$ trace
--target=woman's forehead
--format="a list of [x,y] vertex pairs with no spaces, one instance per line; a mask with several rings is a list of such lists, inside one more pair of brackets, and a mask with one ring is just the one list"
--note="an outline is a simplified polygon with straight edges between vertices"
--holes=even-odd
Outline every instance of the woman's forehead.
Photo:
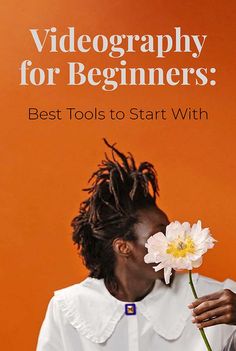
[[165,229],[169,222],[167,215],[161,210],[157,208],[149,208],[147,209],[142,209],[137,211],[138,218],[138,222],[134,226],[135,233],[137,237],[143,237],[147,239],[150,236],[154,234],[159,231],[165,232]]

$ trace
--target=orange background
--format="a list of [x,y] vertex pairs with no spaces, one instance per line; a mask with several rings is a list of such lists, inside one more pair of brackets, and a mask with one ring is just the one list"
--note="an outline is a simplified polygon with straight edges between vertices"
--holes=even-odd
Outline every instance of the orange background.
[[[1,330],[4,334],[1,338],[1,350],[34,351],[40,326],[44,316],[47,304],[54,291],[82,280],[87,274],[72,244],[70,222],[77,213],[80,202],[86,194],[81,190],[103,157],[106,148],[102,140],[104,136],[112,143],[116,142],[119,149],[124,152],[131,151],[139,162],[147,160],[155,165],[158,173],[161,195],[157,204],[167,212],[170,220],[191,221],[202,220],[204,226],[209,226],[218,243],[206,256],[199,273],[221,280],[229,277],[235,280],[235,181],[236,177],[235,158],[235,138],[236,126],[234,114],[235,109],[234,84],[235,62],[235,31],[233,26],[235,21],[235,2],[211,1],[106,1],[55,1],[15,1],[5,2],[1,20],[3,48],[1,59],[1,82],[2,86],[1,103],[1,175],[1,261]],[[92,36],[98,34],[171,34],[175,26],[181,26],[183,34],[208,34],[200,59],[196,60],[185,54],[169,54],[165,60],[156,59],[154,55],[136,54],[123,57],[132,67],[146,67],[216,67],[216,87],[188,87],[121,87],[113,92],[103,92],[100,87],[85,86],[75,87],[66,86],[66,74],[60,76],[56,87],[20,87],[20,62],[30,58],[35,66],[58,66],[65,70],[67,61],[80,61],[89,67],[108,67],[119,64],[119,60],[109,59],[106,54],[38,54],[28,28],[44,28],[55,26],[62,35],[68,26],[74,26],[79,34],[87,33]],[[71,106],[88,111],[96,106],[101,109],[128,109],[135,106],[148,109],[179,107],[205,108],[209,113],[209,121],[132,121],[128,120],[118,121],[103,120],[85,121],[28,121],[27,116],[27,107],[36,107],[40,109],[63,109]]]

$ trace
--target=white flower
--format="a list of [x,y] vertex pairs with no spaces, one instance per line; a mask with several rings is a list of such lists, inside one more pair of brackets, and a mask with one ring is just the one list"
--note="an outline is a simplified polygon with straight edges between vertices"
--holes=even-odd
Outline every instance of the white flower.
[[191,227],[188,222],[181,223],[177,221],[171,222],[166,228],[166,234],[159,232],[150,237],[145,245],[149,252],[145,255],[144,260],[147,263],[160,263],[152,268],[158,271],[164,268],[164,275],[166,284],[169,284],[172,269],[177,270],[186,269],[191,270],[192,268],[196,268],[200,266],[202,262],[202,255],[209,249],[213,247],[216,240],[212,237],[208,228],[202,229],[200,220]]

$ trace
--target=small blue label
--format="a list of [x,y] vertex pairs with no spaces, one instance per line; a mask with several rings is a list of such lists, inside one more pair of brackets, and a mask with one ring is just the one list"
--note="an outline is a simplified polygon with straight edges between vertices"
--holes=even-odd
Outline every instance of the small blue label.
[[136,305],[134,304],[125,304],[125,314],[128,315],[136,315]]

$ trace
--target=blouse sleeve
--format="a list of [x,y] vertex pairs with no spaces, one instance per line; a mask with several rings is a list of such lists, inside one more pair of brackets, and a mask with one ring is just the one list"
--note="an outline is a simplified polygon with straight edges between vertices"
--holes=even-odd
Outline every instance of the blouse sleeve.
[[223,283],[224,289],[229,289],[235,293],[236,293],[236,282],[234,280],[230,279],[226,279]]
[[236,331],[235,331],[228,340],[226,345],[223,350],[224,351],[236,351]]
[[59,326],[59,315],[57,305],[54,297],[52,297],[48,305],[45,317],[40,330],[38,340],[36,351],[64,351],[64,348],[62,339]]
[[[226,344],[223,350],[224,351],[236,351],[236,330],[235,330],[228,339]],[[226,279],[224,282],[224,289],[229,289],[235,293],[236,293],[236,282],[230,279]]]

